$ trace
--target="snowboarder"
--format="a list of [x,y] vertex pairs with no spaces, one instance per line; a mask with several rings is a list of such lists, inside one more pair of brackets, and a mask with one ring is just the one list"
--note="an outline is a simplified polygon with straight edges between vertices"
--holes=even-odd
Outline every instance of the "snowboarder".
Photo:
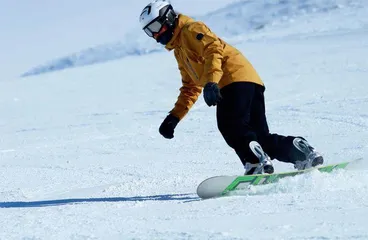
[[184,117],[203,91],[204,100],[208,106],[217,106],[217,122],[218,128],[228,145],[235,150],[245,168],[245,174],[273,173],[274,169],[271,160],[273,159],[294,164],[296,169],[300,170],[323,164],[323,157],[302,137],[284,136],[270,133],[265,115],[264,84],[258,74],[249,61],[245,58],[241,52],[218,37],[203,23],[195,20],[185,15],[176,13],[168,0],[155,0],[144,8],[140,16],[140,23],[145,33],[166,47],[169,51],[173,50],[178,64],[182,79],[182,85],[178,99],[174,107],[166,117],[159,128],[160,134],[164,137],[170,139],[174,137],[174,130],[177,125]]

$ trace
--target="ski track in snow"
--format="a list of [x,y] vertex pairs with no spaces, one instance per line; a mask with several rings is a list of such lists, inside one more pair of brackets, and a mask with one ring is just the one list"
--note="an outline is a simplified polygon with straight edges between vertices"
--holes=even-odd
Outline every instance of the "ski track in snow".
[[[368,239],[368,170],[365,157],[368,153],[368,102],[367,93],[368,53],[367,8],[342,8],[331,12],[317,11],[312,19],[308,15],[292,18],[248,35],[230,37],[255,66],[266,85],[267,118],[272,132],[304,136],[324,154],[327,164],[364,157],[353,169],[336,171],[330,174],[316,172],[283,179],[278,183],[238,191],[225,198],[200,200],[195,193],[196,186],[207,177],[226,174],[231,175],[244,173],[234,152],[227,146],[217,129],[214,108],[208,108],[201,97],[187,116],[178,126],[173,140],[162,139],[157,128],[175,102],[180,84],[180,78],[173,56],[165,52],[158,52],[145,56],[133,56],[111,62],[10,81],[0,81],[0,215],[0,239],[268,239]],[[275,161],[276,171],[292,170],[292,166]],[[218,19],[226,9],[213,13]]]

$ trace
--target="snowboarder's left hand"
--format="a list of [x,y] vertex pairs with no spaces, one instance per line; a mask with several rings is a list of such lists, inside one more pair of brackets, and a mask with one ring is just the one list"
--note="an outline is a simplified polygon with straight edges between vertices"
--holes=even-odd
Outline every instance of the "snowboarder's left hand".
[[176,126],[180,120],[175,116],[171,114],[169,114],[164,120],[161,125],[159,129],[160,134],[164,137],[168,139],[172,139],[174,136],[174,130]]
[[203,91],[205,103],[209,106],[215,106],[221,101],[222,97],[220,92],[220,88],[219,88],[217,83],[210,82],[206,84]]

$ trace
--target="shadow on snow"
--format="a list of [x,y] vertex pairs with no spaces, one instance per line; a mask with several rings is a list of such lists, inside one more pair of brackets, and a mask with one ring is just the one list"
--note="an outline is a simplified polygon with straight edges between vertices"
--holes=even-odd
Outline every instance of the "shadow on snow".
[[111,202],[133,202],[156,201],[181,201],[188,202],[197,201],[200,199],[197,197],[193,197],[193,194],[168,194],[166,195],[140,196],[132,197],[123,197],[101,198],[92,198],[58,199],[54,200],[32,201],[6,202],[0,202],[0,208],[25,208],[40,207],[57,206],[73,204],[86,203]]

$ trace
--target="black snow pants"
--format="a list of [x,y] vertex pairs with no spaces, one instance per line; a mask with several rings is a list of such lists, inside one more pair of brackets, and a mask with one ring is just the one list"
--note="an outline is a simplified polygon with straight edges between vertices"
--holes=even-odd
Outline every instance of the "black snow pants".
[[265,89],[263,86],[249,82],[234,82],[222,88],[221,93],[223,98],[217,106],[217,123],[220,131],[228,145],[235,150],[244,166],[246,162],[253,163],[258,163],[259,159],[253,154],[249,147],[250,141],[257,141],[262,147],[264,151],[268,154],[271,159],[276,159],[280,161],[294,163],[295,159],[295,148],[292,143],[295,137],[291,136],[284,136],[276,134],[270,134],[265,114],[265,106],[264,93]]

